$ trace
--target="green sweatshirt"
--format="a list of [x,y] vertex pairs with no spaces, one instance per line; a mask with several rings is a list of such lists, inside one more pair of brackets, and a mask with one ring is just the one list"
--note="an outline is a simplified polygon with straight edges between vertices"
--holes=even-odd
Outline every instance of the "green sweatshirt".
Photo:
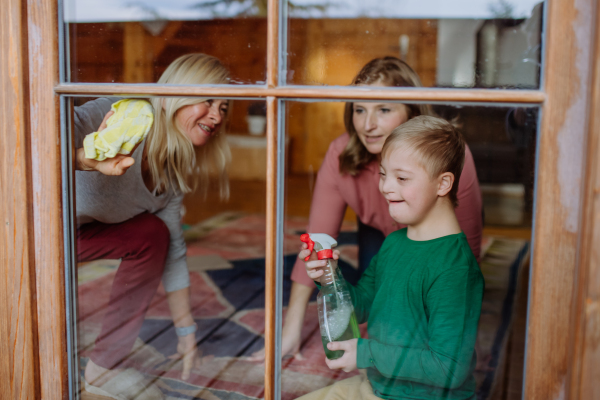
[[379,397],[389,399],[475,399],[475,380],[472,373],[476,362],[474,349],[484,286],[484,280],[476,260],[471,251],[464,232],[428,241],[414,241],[408,238],[406,228],[389,235],[356,286],[349,285],[357,318],[359,323],[368,322],[368,339],[359,339],[357,350],[357,367],[366,369],[375,394]]

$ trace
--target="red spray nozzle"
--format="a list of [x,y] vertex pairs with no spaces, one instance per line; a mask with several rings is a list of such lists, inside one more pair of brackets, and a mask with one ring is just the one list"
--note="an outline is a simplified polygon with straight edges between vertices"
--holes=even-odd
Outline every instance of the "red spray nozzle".
[[[300,235],[300,240],[303,242],[307,243],[308,247],[308,251],[309,250],[311,254],[314,249],[314,244],[315,244],[310,237],[311,236],[307,233]],[[310,258],[310,253],[305,259],[305,261],[308,261]]]

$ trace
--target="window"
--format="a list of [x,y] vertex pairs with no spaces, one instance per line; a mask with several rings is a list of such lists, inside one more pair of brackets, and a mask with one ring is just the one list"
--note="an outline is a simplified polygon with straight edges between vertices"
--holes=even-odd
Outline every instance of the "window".
[[[27,355],[30,364],[35,388],[50,398],[77,394],[78,371],[74,279],[75,241],[73,161],[69,130],[71,106],[88,98],[107,96],[144,98],[161,97],[195,97],[237,100],[246,110],[256,98],[266,102],[265,187],[265,345],[264,398],[275,399],[286,390],[288,380],[281,379],[282,364],[279,356],[284,272],[286,249],[285,234],[292,211],[283,209],[293,191],[292,172],[314,173],[326,147],[323,143],[314,154],[307,155],[307,142],[294,148],[294,122],[318,103],[328,102],[317,111],[331,110],[331,126],[340,125],[340,103],[380,101],[437,105],[449,112],[458,107],[464,121],[490,115],[500,125],[498,115],[514,109],[539,110],[535,194],[533,202],[533,238],[530,283],[524,397],[554,398],[562,386],[576,393],[579,382],[555,378],[581,364],[578,330],[586,320],[572,312],[585,306],[585,297],[578,289],[585,286],[576,273],[585,269],[574,256],[580,247],[589,254],[578,232],[593,230],[594,225],[578,216],[589,215],[589,205],[580,201],[588,178],[583,174],[588,133],[589,107],[594,104],[586,90],[595,82],[590,44],[580,38],[594,31],[595,23],[590,4],[548,2],[542,18],[542,46],[530,65],[510,65],[509,58],[496,58],[496,66],[486,64],[486,57],[476,52],[476,74],[465,79],[451,67],[447,75],[432,74],[428,59],[423,61],[424,88],[366,88],[346,87],[347,81],[335,75],[331,67],[348,59],[328,46],[336,42],[319,9],[313,10],[301,3],[268,2],[268,7],[248,8],[248,14],[266,16],[266,41],[246,39],[259,66],[250,74],[234,73],[232,78],[242,85],[151,85],[168,62],[159,50],[149,58],[135,57],[126,76],[123,62],[112,70],[86,75],[82,54],[106,49],[87,48],[84,41],[78,43],[84,26],[71,27],[70,3],[47,1],[43,7],[29,10],[26,18],[32,28],[25,37],[23,25],[2,24],[22,41],[14,59],[3,63],[20,63],[19,78],[26,93],[5,104],[22,104],[21,98],[29,98],[32,106],[27,113],[31,134],[32,161],[45,154],[53,169],[34,163],[28,164],[33,185],[22,179],[25,196],[16,191],[11,207],[22,211],[33,231],[21,231],[17,226],[10,235],[23,237],[36,271],[25,271],[30,288],[36,287],[35,299],[24,311],[25,321],[34,321],[26,334],[16,333],[39,351],[39,356]],[[501,168],[493,159],[513,158],[527,166],[526,157],[513,142],[503,155],[487,151],[483,142],[480,148],[481,179],[494,182],[525,177],[522,171]],[[513,7],[511,17],[485,26],[481,43],[503,36],[495,50],[501,53],[515,41],[524,44],[515,35],[532,17]],[[411,14],[416,34],[398,32],[396,55],[416,58],[411,46],[421,39],[441,37],[426,30],[454,23],[430,23]],[[491,208],[501,209],[498,197],[523,196],[523,214],[509,217],[527,221],[529,183],[519,188],[504,186],[499,196],[498,187],[487,188]],[[135,49],[161,48],[160,42],[138,19],[135,23],[147,30],[127,45]],[[369,14],[331,1],[332,7],[366,16],[357,27],[378,25],[382,10]],[[25,18],[15,10],[22,10],[22,1],[11,0],[13,20],[22,24]],[[58,151],[43,153],[41,149],[56,149],[56,143],[62,144],[62,174],[58,170]],[[368,54],[368,45],[353,43],[357,53]],[[496,10],[510,12],[510,2],[499,2]],[[96,27],[87,33],[101,38],[106,30]],[[231,21],[206,22],[217,30]],[[110,34],[126,29],[118,24],[106,28]],[[33,198],[32,215],[21,205]],[[109,49],[126,48],[125,39]],[[172,24],[171,18],[160,15],[167,22],[165,32]],[[231,24],[255,23],[243,18]],[[23,170],[20,164],[11,164],[16,172]],[[356,70],[348,64],[346,77]],[[438,61],[441,42],[436,39]],[[522,72],[530,78],[515,79]],[[300,185],[312,186],[309,178]],[[149,13],[139,7],[134,12]],[[45,42],[38,37],[55,38]],[[401,18],[390,11],[391,18]],[[197,50],[212,52],[208,47]]]
[[[435,102],[432,113],[457,122],[467,140],[481,188],[482,205],[472,207],[467,220],[485,219],[482,243],[471,248],[479,254],[487,288],[479,330],[477,392],[493,394],[495,377],[508,372],[510,385],[519,386],[525,349],[509,352],[505,343],[526,338],[523,324],[518,332],[505,328],[522,315],[502,309],[517,300],[518,287],[520,306],[527,304],[528,255],[532,224],[535,153],[537,130],[540,75],[543,3],[515,6],[505,2],[476,11],[436,10],[433,3],[406,9],[393,4],[368,12],[349,2],[304,5],[288,2],[243,15],[230,10],[199,22],[204,5],[186,5],[189,15],[182,22],[174,7],[130,5],[121,10],[127,21],[113,21],[74,1],[65,7],[71,87],[81,95],[131,93],[132,85],[109,85],[100,93],[98,82],[147,83],[134,89],[137,96],[198,96],[228,100],[231,109],[230,132],[247,130],[250,106],[260,107],[254,98],[265,97],[266,137],[228,135],[232,151],[232,196],[225,214],[215,212],[220,207],[197,196],[186,196],[184,221],[193,224],[184,234],[192,235],[199,230],[208,242],[187,240],[190,280],[192,293],[207,285],[224,299],[225,309],[217,311],[223,321],[208,323],[207,318],[217,319],[210,297],[191,300],[199,330],[195,337],[204,356],[216,357],[195,371],[195,380],[187,390],[217,390],[228,382],[236,393],[259,397],[293,397],[321,387],[341,377],[327,373],[303,374],[293,360],[281,362],[281,318],[289,297],[291,264],[297,250],[297,237],[306,223],[313,185],[330,143],[344,130],[344,103],[330,100],[351,100],[366,107],[386,101],[401,107],[412,102]],[[168,318],[169,284],[166,280],[149,307],[141,330],[137,354],[151,351],[155,356],[147,372],[161,389],[178,392],[170,381],[183,367],[171,367],[166,358],[175,351],[176,336]],[[94,357],[92,341],[102,349],[102,335],[111,315],[94,325],[93,315],[111,307],[92,295],[100,294],[98,279],[86,281],[87,271],[105,268],[110,276],[116,268],[93,262],[78,268],[79,296],[70,307],[77,307],[78,355],[72,350],[71,361],[85,376],[84,363]],[[221,59],[231,72],[230,83],[259,84],[246,87],[153,84],[177,55],[204,51]],[[370,59],[391,54],[411,66],[421,80],[413,84],[377,82],[372,86],[348,87],[357,71]],[[221,263],[234,264],[233,270],[213,270],[205,259],[195,259],[194,252],[237,247],[237,253],[245,253],[238,237],[246,224],[257,240],[266,231],[264,253],[254,255],[255,267],[238,267],[233,256],[221,254]],[[356,244],[370,227],[351,214],[356,205],[348,204],[340,246],[344,255],[341,265],[350,281],[361,275],[347,267],[360,264]],[[242,360],[265,345],[265,378],[256,380],[256,366]],[[309,333],[300,350],[313,356],[311,369],[322,369],[319,347],[315,350]],[[77,172],[73,186],[77,199],[77,216],[87,200],[77,191],[87,172]],[[78,262],[86,261],[82,221],[78,220]],[[517,369],[501,373],[500,360],[511,357]],[[253,284],[252,271],[265,276],[265,286]],[[310,304],[304,329],[317,322]],[[125,366],[142,357],[134,353],[118,361]],[[207,221],[225,218],[225,222],[206,229]],[[103,275],[108,290],[118,286]],[[477,106],[462,104],[471,95]],[[96,48],[107,53],[94,52],[93,58],[84,53]],[[243,194],[235,187],[247,180]],[[265,294],[264,306],[254,299]],[[249,204],[262,205],[254,214]],[[428,92],[418,86],[442,88]],[[86,99],[74,98],[72,104],[82,104]],[[131,294],[132,303],[144,294]],[[250,287],[257,291],[241,297]],[[195,273],[196,263],[204,273]],[[263,17],[270,12],[270,23]]]
[[[477,363],[474,372],[476,392],[480,398],[489,398],[510,391],[513,398],[521,397],[527,294],[530,265],[535,155],[538,107],[517,107],[498,104],[479,106],[446,103],[433,106],[432,112],[454,122],[460,129],[469,149],[459,182],[456,215],[474,254],[478,256],[485,286],[476,342]],[[312,289],[305,294],[311,299],[297,300],[311,281],[305,276],[303,263],[297,259],[299,236],[308,228],[310,233],[325,232],[336,238],[340,257],[338,265],[345,279],[355,286],[371,265],[385,238],[402,227],[389,216],[388,205],[378,189],[380,169],[377,162],[370,162],[353,177],[336,173],[342,162],[337,160],[350,143],[345,116],[345,102],[286,100],[286,140],[291,150],[287,153],[284,231],[284,272],[282,306],[285,311],[284,352],[296,353],[290,342],[299,345],[302,358],[286,357],[282,363],[281,398],[294,398],[354,376],[356,371],[350,373],[328,369],[323,360],[322,336],[328,336],[319,328],[318,303]],[[411,104],[386,101],[354,101],[353,127],[358,135],[375,136],[388,133],[396,124],[388,127],[386,115],[393,114]],[[386,345],[400,339],[405,346],[422,348],[417,338],[419,330],[405,320],[398,332],[406,331],[411,337],[387,338]],[[361,336],[371,338],[382,331],[368,330],[372,320],[362,324],[357,310]],[[390,314],[405,305],[399,297],[384,311]],[[305,309],[302,320],[297,315],[301,304]],[[411,279],[409,287],[416,291],[417,283]],[[298,324],[302,325],[301,332],[294,332]],[[386,287],[382,284],[377,289],[383,293]],[[394,267],[402,271],[404,263]],[[403,365],[411,363],[407,355]],[[373,119],[366,123],[363,115]],[[418,359],[426,364],[426,356]],[[452,310],[459,312],[458,303]],[[515,123],[515,115],[522,119]]]

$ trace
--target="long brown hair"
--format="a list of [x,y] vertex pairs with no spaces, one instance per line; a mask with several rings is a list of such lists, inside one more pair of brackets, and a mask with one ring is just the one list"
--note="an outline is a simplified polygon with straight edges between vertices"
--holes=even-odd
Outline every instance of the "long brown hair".
[[[387,56],[389,57],[377,58],[372,60],[363,67],[353,80],[351,85],[368,85],[376,83],[380,83],[389,87],[422,87],[421,81],[415,71],[405,62],[395,57]],[[347,102],[345,106],[344,117],[344,122],[346,130],[350,136],[350,140],[346,147],[339,156],[339,162],[340,172],[349,174],[354,176],[369,163],[376,159],[377,155],[369,153],[359,138],[353,123],[353,102]],[[408,118],[410,119],[420,115],[434,115],[429,105],[421,104],[405,104],[408,110]]]

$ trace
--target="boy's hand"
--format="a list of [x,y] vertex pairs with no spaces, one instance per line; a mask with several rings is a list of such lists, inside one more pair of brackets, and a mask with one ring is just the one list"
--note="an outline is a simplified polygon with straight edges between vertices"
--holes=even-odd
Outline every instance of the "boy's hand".
[[330,369],[341,369],[346,372],[350,372],[357,369],[357,345],[358,339],[352,339],[347,341],[335,342],[330,342],[327,346],[329,350],[334,351],[338,350],[342,350],[345,352],[341,358],[334,360],[330,360],[326,358],[326,363]]
[[[305,266],[309,277],[314,280],[316,280],[323,275],[324,272],[322,268],[326,266],[328,260],[318,260],[317,256],[316,251],[309,252],[307,243],[302,243],[302,249],[297,257],[304,259],[310,255],[309,261],[305,262]],[[333,250],[333,259],[338,260],[340,254],[338,250]]]

